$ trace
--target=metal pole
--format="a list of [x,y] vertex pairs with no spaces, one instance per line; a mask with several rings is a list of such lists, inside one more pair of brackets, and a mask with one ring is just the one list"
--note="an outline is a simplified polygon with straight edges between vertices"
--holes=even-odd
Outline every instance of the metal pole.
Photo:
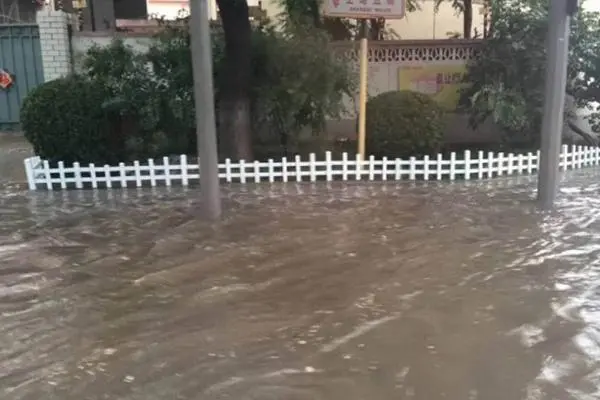
[[365,160],[366,142],[366,107],[368,92],[368,50],[367,27],[366,19],[361,21],[362,30],[360,42],[360,61],[359,110],[358,141],[357,152],[361,160]]
[[546,77],[545,100],[541,136],[541,146],[538,177],[538,201],[541,208],[548,209],[553,207],[558,188],[560,154],[564,114],[565,97],[567,73],[569,29],[570,18],[567,13],[566,0],[550,0],[549,23],[547,43],[548,64]]
[[194,93],[196,109],[196,124],[200,173],[200,186],[203,212],[210,219],[218,219],[222,213],[220,191],[220,183],[218,173],[218,160],[214,101],[212,55],[208,6],[208,0],[190,0],[190,30],[194,85]]

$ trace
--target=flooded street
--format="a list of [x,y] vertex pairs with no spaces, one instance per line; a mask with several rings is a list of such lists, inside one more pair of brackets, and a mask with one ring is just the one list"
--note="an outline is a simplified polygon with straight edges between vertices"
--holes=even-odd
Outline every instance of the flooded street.
[[598,172],[589,172],[568,174],[556,213],[537,213],[532,200],[535,182],[530,179],[463,184],[287,184],[234,186],[224,189],[226,216],[221,223],[209,224],[197,218],[198,192],[194,189],[29,193],[14,183],[20,179],[4,174],[0,198],[0,388],[2,400],[81,399],[141,400],[178,399],[293,400],[450,399],[457,400],[600,399],[600,188]]

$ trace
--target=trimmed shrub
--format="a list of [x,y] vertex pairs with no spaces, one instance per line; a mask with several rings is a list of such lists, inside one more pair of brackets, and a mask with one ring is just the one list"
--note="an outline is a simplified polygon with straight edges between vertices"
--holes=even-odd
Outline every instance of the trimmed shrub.
[[444,124],[444,110],[435,100],[424,94],[408,91],[392,91],[377,95],[369,100],[367,104],[367,119],[366,123],[367,143],[367,153],[379,157],[402,157],[417,156],[438,151],[442,143]]
[[119,161],[124,151],[123,140],[112,133],[110,120],[103,107],[106,97],[102,86],[80,77],[70,76],[45,83],[33,90],[26,98],[21,109],[21,122],[25,137],[32,145],[37,155],[50,161],[109,163]]

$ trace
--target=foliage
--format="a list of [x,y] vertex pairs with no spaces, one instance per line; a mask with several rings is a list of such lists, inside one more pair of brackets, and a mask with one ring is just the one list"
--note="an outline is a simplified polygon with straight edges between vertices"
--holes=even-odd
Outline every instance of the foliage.
[[367,119],[366,123],[367,141],[367,152],[378,157],[401,157],[428,154],[438,150],[441,145],[444,125],[444,109],[430,97],[424,94],[408,91],[390,91],[378,95],[370,99],[367,104]]
[[254,44],[254,59],[253,122],[259,143],[278,141],[286,153],[290,144],[299,137],[302,130],[307,129],[316,134],[324,130],[327,118],[339,118],[343,112],[343,95],[353,95],[355,83],[349,71],[344,64],[335,60],[329,49],[327,36],[322,32],[300,26],[289,27],[286,32],[278,32],[271,25],[256,32]]
[[[538,139],[541,126],[545,78],[547,63],[545,44],[548,26],[548,2],[540,0],[496,0],[492,4],[493,25],[488,37],[482,44],[478,57],[470,63],[466,79],[473,84],[463,92],[462,101],[470,115],[471,123],[475,126],[490,118],[507,132],[508,138],[535,143]],[[581,10],[572,20],[570,39],[571,44],[569,57],[567,93],[575,96],[576,103],[581,106],[588,105],[590,101],[597,101],[600,97],[600,14]]]
[[[137,53],[120,40],[115,40],[107,47],[96,46],[89,49],[83,64],[86,77],[106,88],[108,95],[103,104],[103,108],[120,119],[120,134],[127,138],[127,150],[131,158],[141,158],[152,157],[167,153],[177,153],[186,152],[193,142],[193,98],[189,89],[187,93],[177,85],[177,76],[169,82],[162,78],[165,71],[156,66],[151,56]],[[180,67],[178,72],[185,74],[185,69]],[[178,59],[171,55],[171,60]],[[170,49],[164,49],[165,54]]]
[[106,98],[104,88],[97,82],[87,80],[80,77],[73,76],[48,82],[37,87],[26,97],[21,110],[21,122],[25,136],[39,156],[50,161],[62,161],[69,162],[80,161],[102,163],[121,161],[123,147],[118,137],[113,136],[109,118],[102,106]]
[[[449,0],[453,9],[457,12],[455,13],[462,15],[463,19],[463,27],[462,34],[458,36],[469,40],[472,36],[473,14],[473,0]],[[441,5],[445,0],[435,0],[435,10],[438,11]],[[455,35],[451,35],[451,38],[455,38]]]
[[[171,24],[166,24],[146,54],[138,54],[118,40],[106,48],[95,47],[89,50],[83,63],[86,77],[106,87],[110,96],[104,107],[126,120],[129,150],[139,157],[153,156],[168,153],[195,153],[195,121],[190,42],[187,20],[181,20]],[[342,111],[342,97],[353,92],[354,82],[346,66],[334,59],[328,49],[328,40],[322,32],[299,27],[282,32],[269,25],[262,25],[254,28],[252,41],[251,105],[255,146],[274,145],[286,152],[303,130],[317,132],[323,128],[327,118],[340,118]],[[215,107],[219,108],[220,93],[227,77],[223,73],[224,46],[223,33],[219,26],[213,26],[213,66],[215,86]]]

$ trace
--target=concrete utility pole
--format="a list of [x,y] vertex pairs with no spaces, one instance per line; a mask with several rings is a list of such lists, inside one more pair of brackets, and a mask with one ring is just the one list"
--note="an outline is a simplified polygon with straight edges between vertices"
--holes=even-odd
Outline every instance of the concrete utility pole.
[[550,0],[549,23],[547,43],[548,64],[546,78],[544,113],[542,122],[541,143],[538,178],[538,201],[541,208],[548,209],[553,207],[558,188],[559,168],[564,112],[568,57],[570,16],[577,10],[577,0]]
[[220,183],[218,173],[218,160],[214,101],[212,55],[210,32],[208,0],[190,0],[190,28],[192,61],[193,65],[194,93],[196,109],[196,124],[200,173],[200,186],[203,212],[210,219],[218,219],[222,213],[220,191]]

